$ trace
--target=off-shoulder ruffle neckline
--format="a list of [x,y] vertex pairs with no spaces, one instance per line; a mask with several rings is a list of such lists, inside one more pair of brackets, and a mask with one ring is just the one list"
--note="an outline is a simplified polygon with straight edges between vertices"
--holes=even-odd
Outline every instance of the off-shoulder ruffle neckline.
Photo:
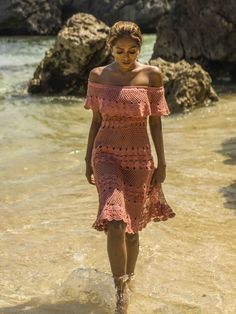
[[122,89],[124,88],[133,89],[131,88],[136,89],[138,88],[143,89],[152,89],[159,90],[164,88],[164,86],[157,87],[151,86],[132,85],[114,85],[102,83],[93,82],[89,80],[88,79],[88,84],[92,86],[93,85],[99,87],[118,88]]

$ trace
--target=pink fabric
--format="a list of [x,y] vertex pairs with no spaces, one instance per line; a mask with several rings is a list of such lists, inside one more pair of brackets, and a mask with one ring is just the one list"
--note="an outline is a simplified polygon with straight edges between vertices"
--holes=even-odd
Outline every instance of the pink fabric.
[[99,130],[95,138],[92,152],[91,165],[93,169],[95,182],[99,197],[99,206],[96,220],[93,224],[92,227],[99,231],[103,231],[107,232],[107,222],[113,220],[123,220],[126,224],[126,233],[135,233],[142,230],[151,220],[156,221],[166,220],[175,216],[175,214],[167,202],[164,196],[161,183],[157,186],[151,186],[150,181],[155,167],[148,135],[147,130],[147,117],[151,115],[168,115],[170,111],[166,102],[164,94],[164,87],[132,86],[113,86],[105,84],[95,83],[89,81],[86,100],[83,108],[101,112],[102,118],[102,122]]

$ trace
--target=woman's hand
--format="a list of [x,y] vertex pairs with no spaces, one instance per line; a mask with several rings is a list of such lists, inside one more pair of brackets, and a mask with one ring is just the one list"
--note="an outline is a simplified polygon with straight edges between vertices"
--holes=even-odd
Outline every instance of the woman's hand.
[[166,177],[166,165],[161,165],[160,163],[160,165],[158,165],[157,169],[156,167],[153,173],[151,181],[151,185],[158,185],[160,183],[164,182],[164,181]]
[[91,165],[90,162],[86,162],[86,175],[87,179],[90,184],[95,185],[94,175],[93,174],[93,170]]

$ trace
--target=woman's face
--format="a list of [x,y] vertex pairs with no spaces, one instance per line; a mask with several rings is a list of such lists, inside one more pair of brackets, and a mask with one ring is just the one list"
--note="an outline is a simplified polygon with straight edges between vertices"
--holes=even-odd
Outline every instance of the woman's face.
[[121,67],[125,68],[129,68],[136,60],[139,54],[140,50],[140,49],[137,43],[133,38],[128,35],[124,35],[123,37],[117,39],[112,47],[112,54],[114,58],[114,59]]

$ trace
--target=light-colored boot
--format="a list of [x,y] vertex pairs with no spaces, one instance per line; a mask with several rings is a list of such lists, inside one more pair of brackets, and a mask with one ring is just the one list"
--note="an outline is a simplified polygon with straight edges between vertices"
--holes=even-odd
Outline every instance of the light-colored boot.
[[117,299],[115,313],[113,314],[127,314],[127,311],[129,302],[128,287],[127,282],[129,279],[129,277],[126,273],[125,275],[119,276],[113,276],[116,290],[116,295]]

